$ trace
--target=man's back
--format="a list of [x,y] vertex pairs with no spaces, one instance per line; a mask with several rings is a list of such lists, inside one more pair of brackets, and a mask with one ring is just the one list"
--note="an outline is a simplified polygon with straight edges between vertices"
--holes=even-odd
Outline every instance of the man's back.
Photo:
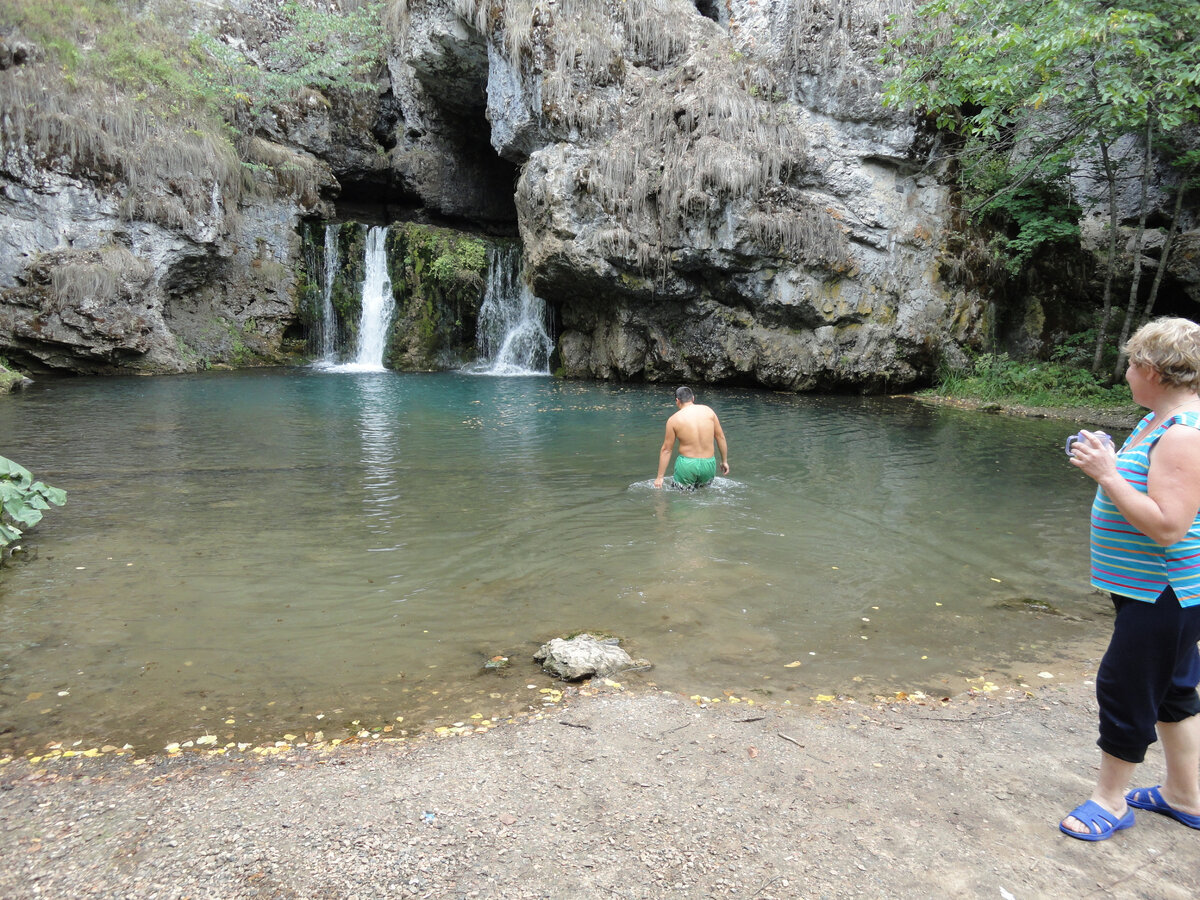
[[[714,411],[708,407],[694,402],[694,395],[690,388],[679,387],[675,399],[678,411],[667,420],[664,440],[660,450],[658,472],[653,486],[661,489],[676,442],[678,449],[674,477],[676,486],[691,487],[710,483],[718,472],[729,474],[727,442],[719,420]],[[715,449],[720,451],[721,461],[718,468],[715,458]]]
[[690,402],[672,416],[670,421],[678,441],[679,453],[684,456],[695,458],[706,458],[714,456],[714,438],[717,419],[713,410],[705,405]]

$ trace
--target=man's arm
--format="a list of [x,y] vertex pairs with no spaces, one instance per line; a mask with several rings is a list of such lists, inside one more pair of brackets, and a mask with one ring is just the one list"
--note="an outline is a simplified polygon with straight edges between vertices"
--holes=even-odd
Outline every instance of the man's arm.
[[723,475],[727,475],[729,471],[727,442],[723,430],[717,417],[714,412],[713,418],[714,430],[714,439],[721,457],[720,470]]
[[676,439],[673,417],[667,421],[664,441],[661,448],[657,476],[654,483],[655,488],[662,488],[667,467],[668,467]]

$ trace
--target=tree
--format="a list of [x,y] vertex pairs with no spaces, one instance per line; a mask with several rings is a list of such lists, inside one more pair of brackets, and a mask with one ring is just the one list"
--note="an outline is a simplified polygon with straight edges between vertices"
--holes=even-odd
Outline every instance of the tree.
[[1099,370],[1110,318],[1119,221],[1117,203],[1121,173],[1113,145],[1127,135],[1145,136],[1143,150],[1149,160],[1157,148],[1153,135],[1167,136],[1200,120],[1200,45],[1195,28],[1175,24],[1200,22],[1200,0],[1136,0],[1119,4],[1105,0],[934,0],[921,6],[910,24],[892,23],[892,35],[881,61],[900,67],[886,88],[885,103],[908,104],[933,116],[937,124],[1010,159],[1011,176],[1001,192],[1014,190],[1036,175],[1042,161],[1054,156],[1072,160],[1078,174],[1083,174],[1090,157],[1099,161],[1108,211],[1109,246],[1093,373]]

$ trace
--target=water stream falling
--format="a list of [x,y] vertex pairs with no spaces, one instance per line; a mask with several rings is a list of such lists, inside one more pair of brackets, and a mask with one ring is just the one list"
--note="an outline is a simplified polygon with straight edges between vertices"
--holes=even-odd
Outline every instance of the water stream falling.
[[471,372],[494,375],[548,375],[553,342],[547,330],[548,310],[545,301],[535,295],[523,276],[522,253],[520,246],[494,247],[489,250],[489,271],[485,295],[480,308],[477,329],[477,346],[479,361],[471,368]]
[[339,328],[333,301],[333,295],[340,264],[339,236],[340,225],[326,225],[320,350],[321,358],[314,366],[327,371],[344,372],[385,372],[384,360],[395,303],[388,268],[386,226],[373,226],[366,230],[364,253],[364,273],[361,291],[361,310],[354,358],[344,363],[339,353]]
[[322,302],[322,329],[320,337],[321,362],[326,365],[334,365],[337,361],[337,321],[332,299],[335,280],[340,261],[338,242],[339,225],[327,224],[325,228],[324,251],[324,272]]
[[362,309],[358,336],[357,353],[352,365],[357,371],[385,371],[383,362],[389,327],[394,309],[394,299],[388,269],[386,246],[387,227],[373,226],[368,231],[365,249],[365,271],[362,292]]

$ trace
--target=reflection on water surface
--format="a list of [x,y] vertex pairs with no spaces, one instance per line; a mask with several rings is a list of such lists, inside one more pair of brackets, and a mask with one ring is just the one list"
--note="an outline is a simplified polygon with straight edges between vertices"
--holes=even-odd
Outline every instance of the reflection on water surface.
[[[550,684],[529,658],[542,641],[582,630],[612,633],[656,668],[629,678],[685,693],[807,702],[815,694],[963,690],[964,678],[1044,661],[1058,643],[1103,631],[1104,602],[1086,587],[1086,515],[1092,487],[1062,456],[1063,424],[931,408],[904,400],[816,397],[706,388],[699,399],[715,407],[729,436],[732,473],[705,490],[687,494],[651,488],[663,426],[673,408],[671,388],[463,376],[274,371],[188,377],[79,380],[44,384],[0,402],[0,451],[70,494],[36,531],[37,559],[5,570],[0,583],[0,747],[21,750],[55,739],[157,748],[206,733],[241,742],[388,724],[401,728],[503,715],[532,701]],[[508,670],[484,670],[483,662],[501,653],[514,661]],[[1061,615],[1048,614],[1027,600],[1049,601]]]

